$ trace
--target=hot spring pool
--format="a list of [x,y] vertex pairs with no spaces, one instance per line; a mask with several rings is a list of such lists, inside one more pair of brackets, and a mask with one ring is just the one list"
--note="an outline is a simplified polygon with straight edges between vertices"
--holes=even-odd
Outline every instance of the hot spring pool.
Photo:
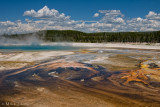
[[76,50],[83,49],[81,47],[77,47],[71,46],[67,45],[69,46],[59,45],[8,45],[4,46],[0,46],[0,50],[4,51],[8,51],[6,50],[11,51],[9,50],[14,51],[44,51],[47,50],[45,51],[50,50],[57,50],[55,51],[62,50]]

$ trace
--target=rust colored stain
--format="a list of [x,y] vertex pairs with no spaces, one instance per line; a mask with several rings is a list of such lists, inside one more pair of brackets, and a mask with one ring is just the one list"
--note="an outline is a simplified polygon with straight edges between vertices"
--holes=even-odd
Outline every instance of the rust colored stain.
[[146,81],[149,81],[149,77],[146,75],[155,75],[160,76],[160,68],[149,68],[149,65],[145,64],[141,64],[140,69],[132,70],[126,73],[121,73],[126,75],[124,76],[122,76],[121,79],[126,79],[126,82],[123,84],[128,84],[128,83],[133,81],[140,82],[144,83],[144,84],[148,85],[148,82]]

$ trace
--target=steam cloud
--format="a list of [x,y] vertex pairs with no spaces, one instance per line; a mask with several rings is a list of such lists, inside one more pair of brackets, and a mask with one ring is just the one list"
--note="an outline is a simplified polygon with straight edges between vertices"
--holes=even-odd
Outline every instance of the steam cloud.
[[7,37],[3,36],[0,36],[0,44],[1,46],[6,45],[39,45],[45,42],[37,37],[39,36],[35,35],[37,34],[35,33],[31,34],[30,36],[26,37],[25,38],[21,40],[22,39],[12,38]]

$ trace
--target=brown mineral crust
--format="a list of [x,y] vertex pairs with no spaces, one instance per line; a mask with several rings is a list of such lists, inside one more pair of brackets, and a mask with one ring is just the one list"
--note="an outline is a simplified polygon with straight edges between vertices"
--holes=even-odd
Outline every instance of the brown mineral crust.
[[61,61],[63,62],[57,62],[47,65],[45,68],[48,70],[60,68],[71,68],[69,67],[76,68],[85,68],[91,71],[93,72],[88,76],[90,77],[91,76],[99,73],[100,72],[96,70],[91,67],[89,67],[85,64],[80,63],[76,62],[68,61],[70,62]]
[[[100,71],[93,67],[87,66],[87,64],[72,61],[68,61],[61,59],[59,60],[49,61],[25,68],[19,70],[15,70],[14,72],[7,73],[1,76],[0,81],[4,86],[0,88],[0,103],[2,99],[4,101],[14,102],[18,101],[23,104],[28,104],[28,107],[54,107],[52,106],[59,107],[102,107],[160,107],[160,89],[159,84],[160,78],[160,68],[154,68],[158,67],[151,63],[152,67],[149,67],[148,64],[143,64],[138,68],[127,67],[128,70],[118,71],[106,71],[107,75],[97,75]],[[71,73],[63,73],[66,77],[74,72],[81,72],[81,70],[74,70],[77,68],[82,69],[85,73],[85,69],[89,79],[85,79],[84,81],[76,80],[71,80],[64,78],[56,77],[49,76],[48,73],[52,73],[59,68],[63,68],[63,72],[67,72],[71,68],[75,68],[69,71]],[[131,65],[135,65],[134,60],[127,60],[130,55],[125,55],[128,57],[120,57],[115,56],[114,61],[118,60],[119,66],[117,63],[113,63],[114,67],[111,66],[112,69],[115,68],[118,70],[120,65],[125,68],[128,64],[128,61],[130,61]],[[26,79],[19,79],[21,76]],[[22,74],[18,78],[17,74]],[[87,51],[83,54],[88,53]],[[78,75],[82,73],[77,73]],[[61,75],[60,73],[56,75]],[[40,75],[38,74],[43,73]],[[126,60],[123,60],[125,58]]]

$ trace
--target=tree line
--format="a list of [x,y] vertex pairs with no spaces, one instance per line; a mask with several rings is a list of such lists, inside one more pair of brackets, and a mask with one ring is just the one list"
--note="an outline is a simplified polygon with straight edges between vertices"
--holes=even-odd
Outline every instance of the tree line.
[[[78,31],[70,30],[47,30],[45,31],[41,31],[34,33],[34,37],[35,36],[42,40],[52,42],[84,42],[91,43],[114,42],[135,42],[144,43],[142,42],[151,43],[160,43],[160,31],[146,32],[108,32],[90,33],[86,33]],[[9,38],[23,39],[27,37],[33,36],[33,34],[29,33],[31,34],[22,34],[6,35],[2,35]]]

